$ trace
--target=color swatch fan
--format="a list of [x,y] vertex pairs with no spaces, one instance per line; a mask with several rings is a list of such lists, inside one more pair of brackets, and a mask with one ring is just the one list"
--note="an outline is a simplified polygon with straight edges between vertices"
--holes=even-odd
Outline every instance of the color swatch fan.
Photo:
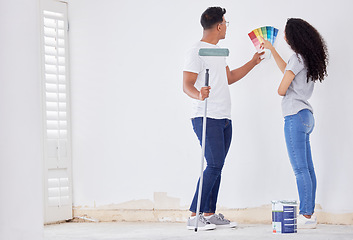
[[[255,29],[248,34],[255,47],[258,52],[262,52],[263,50],[260,48],[263,41],[261,38],[262,37],[266,40],[268,40],[273,45],[276,39],[278,33],[278,29],[275,28],[271,26],[264,26],[266,27],[262,27]],[[270,54],[265,51],[266,53],[264,54],[269,56],[264,58],[269,58]]]

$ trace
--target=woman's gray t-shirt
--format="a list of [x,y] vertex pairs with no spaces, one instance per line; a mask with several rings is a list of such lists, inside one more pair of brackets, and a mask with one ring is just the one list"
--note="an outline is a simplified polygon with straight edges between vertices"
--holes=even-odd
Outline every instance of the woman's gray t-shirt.
[[286,93],[282,100],[282,112],[284,117],[287,116],[297,114],[300,110],[307,109],[313,112],[312,106],[309,104],[308,100],[311,96],[314,88],[314,83],[310,78],[307,82],[307,70],[304,64],[303,58],[299,55],[293,54],[289,60],[287,65],[285,69],[285,73],[288,70],[292,71],[295,75],[295,76]]

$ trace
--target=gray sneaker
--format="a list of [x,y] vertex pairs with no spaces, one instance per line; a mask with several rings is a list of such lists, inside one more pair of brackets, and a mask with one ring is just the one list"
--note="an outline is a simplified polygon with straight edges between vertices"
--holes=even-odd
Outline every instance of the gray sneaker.
[[206,218],[211,224],[215,224],[217,227],[230,228],[234,228],[238,225],[237,224],[236,222],[231,222],[227,219],[224,218],[223,214],[219,213],[221,214],[214,214]]
[[[215,224],[211,224],[204,216],[200,214],[198,224],[198,230],[212,230],[216,228],[216,226]],[[195,228],[196,216],[194,217],[190,217],[187,222],[187,229],[192,230],[196,229]]]

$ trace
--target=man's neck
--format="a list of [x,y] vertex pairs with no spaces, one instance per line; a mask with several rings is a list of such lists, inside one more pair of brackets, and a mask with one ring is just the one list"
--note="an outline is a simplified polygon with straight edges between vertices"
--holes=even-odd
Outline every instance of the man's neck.
[[210,33],[206,31],[204,31],[203,36],[201,40],[201,41],[215,45],[218,44],[219,40],[218,36],[217,36],[214,34]]

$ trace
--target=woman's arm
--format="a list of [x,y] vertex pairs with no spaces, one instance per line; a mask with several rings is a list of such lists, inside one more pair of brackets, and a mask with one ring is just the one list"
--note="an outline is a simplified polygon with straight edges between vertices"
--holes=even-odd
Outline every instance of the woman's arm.
[[291,70],[287,70],[284,75],[278,89],[278,94],[281,96],[285,96],[286,93],[295,76],[295,75]]
[[275,60],[277,65],[282,72],[283,74],[285,70],[287,64],[286,63],[281,57],[276,50],[269,41],[266,40],[261,37],[263,39],[263,43],[261,45],[263,48],[268,49],[270,50]]
[[287,65],[286,63],[281,57],[276,50],[269,41],[266,40],[261,37],[263,41],[263,42],[261,45],[262,48],[269,49],[271,52],[275,60],[277,65],[284,75],[278,89],[278,94],[281,96],[285,96],[286,93],[295,76],[295,74],[290,70],[285,71]]

